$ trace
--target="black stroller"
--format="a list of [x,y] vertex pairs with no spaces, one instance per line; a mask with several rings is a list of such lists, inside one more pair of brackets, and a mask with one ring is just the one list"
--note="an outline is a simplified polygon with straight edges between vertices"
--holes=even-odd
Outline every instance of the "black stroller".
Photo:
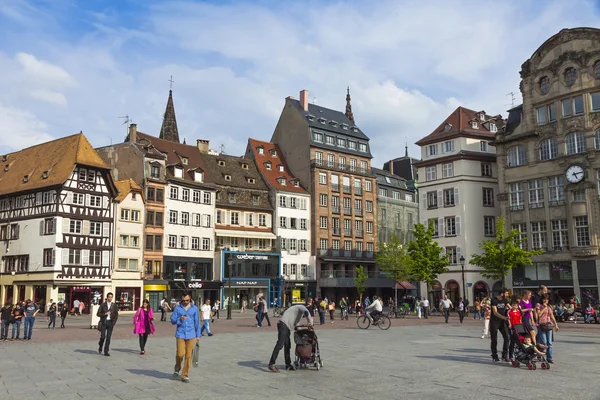
[[529,370],[536,370],[536,363],[540,362],[541,369],[545,370],[550,369],[550,365],[547,361],[545,355],[537,354],[533,347],[525,348],[523,343],[525,335],[529,335],[529,332],[523,324],[513,326],[510,332],[511,338],[511,346],[514,342],[515,347],[514,358],[512,362],[512,367],[518,368],[521,363],[525,364]]
[[311,363],[318,370],[323,366],[317,336],[313,329],[303,326],[296,326],[294,334],[294,341],[296,345],[295,354],[296,356],[294,364],[296,368],[307,368]]

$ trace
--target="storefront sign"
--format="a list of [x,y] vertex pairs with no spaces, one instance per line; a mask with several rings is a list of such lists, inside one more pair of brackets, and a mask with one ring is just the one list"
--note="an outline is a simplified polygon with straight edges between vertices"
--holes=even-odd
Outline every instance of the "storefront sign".
[[243,254],[239,254],[235,256],[237,257],[236,258],[240,260],[268,260],[268,256],[266,255],[261,255]]
[[[261,283],[257,280],[234,280],[231,282],[233,286],[259,286],[260,284]],[[267,286],[266,280],[265,282],[263,285],[263,286]]]
[[167,290],[167,286],[165,285],[144,285],[144,291],[165,291]]
[[222,281],[170,281],[170,286],[172,290],[195,290],[199,289],[216,290],[220,289],[222,285]]
[[189,289],[199,289],[203,287],[204,286],[203,282],[191,282],[193,283],[188,283],[188,285],[187,285]]

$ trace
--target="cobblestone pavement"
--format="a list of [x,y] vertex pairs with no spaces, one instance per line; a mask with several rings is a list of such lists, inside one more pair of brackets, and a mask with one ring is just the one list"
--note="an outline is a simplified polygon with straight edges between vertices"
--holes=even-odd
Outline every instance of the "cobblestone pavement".
[[[355,321],[349,321],[346,329],[331,329],[344,325],[336,323],[317,328],[325,368],[275,374],[266,371],[266,365],[276,339],[275,327],[263,329],[250,328],[250,319],[238,317],[228,325],[242,324],[241,330],[233,333],[217,333],[225,324],[214,326],[215,336],[202,338],[200,367],[191,369],[189,385],[172,379],[175,348],[172,329],[159,325],[160,334],[149,338],[146,355],[140,356],[136,336],[124,334],[131,328],[122,327],[123,338],[114,337],[110,357],[98,356],[97,351],[97,333],[73,326],[71,330],[62,330],[61,336],[74,336],[70,333],[85,332],[87,340],[71,338],[50,342],[50,335],[58,335],[59,329],[50,332],[38,329],[31,342],[0,342],[0,399],[162,399],[320,399],[468,399],[537,398],[596,400],[600,398],[598,351],[600,343],[599,330],[590,325],[582,332],[565,329],[557,333],[554,348],[555,363],[550,371],[516,369],[504,363],[495,364],[490,361],[489,340],[480,339],[480,324],[443,324],[439,318],[427,321],[394,320],[392,329],[385,331],[372,328],[366,331],[356,329]],[[278,363],[283,365],[283,353]]]

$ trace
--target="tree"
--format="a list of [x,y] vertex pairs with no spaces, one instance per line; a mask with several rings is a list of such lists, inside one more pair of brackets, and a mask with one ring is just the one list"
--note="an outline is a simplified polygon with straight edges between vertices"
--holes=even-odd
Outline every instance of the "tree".
[[412,278],[419,281],[425,282],[427,287],[427,294],[429,291],[429,287],[438,277],[441,274],[448,271],[449,260],[446,256],[442,254],[442,249],[437,242],[433,240],[434,230],[433,220],[427,228],[422,224],[415,224],[413,232],[414,239],[408,245],[408,258],[410,261],[410,269]]
[[364,266],[361,265],[356,269],[357,273],[356,277],[354,279],[354,283],[358,293],[360,301],[362,305],[362,296],[364,292],[365,292],[367,288],[366,286],[366,282],[369,276],[365,273]]
[[[394,280],[394,286],[396,289],[396,283],[400,281],[409,281],[412,277],[410,260],[405,248],[397,235],[393,235],[387,243],[381,242],[379,245],[379,251],[376,257],[376,262],[382,272],[384,272],[389,278]],[[396,303],[397,301],[397,291],[396,293]]]
[[487,278],[502,281],[502,286],[505,287],[505,278],[509,270],[517,266],[533,264],[531,257],[541,254],[542,250],[528,250],[521,248],[522,241],[526,243],[526,239],[521,239],[521,233],[516,229],[506,233],[505,230],[504,218],[498,217],[496,224],[496,239],[488,239],[480,243],[480,247],[483,251],[482,254],[476,254],[472,255],[469,263],[480,267],[484,270],[480,273]]

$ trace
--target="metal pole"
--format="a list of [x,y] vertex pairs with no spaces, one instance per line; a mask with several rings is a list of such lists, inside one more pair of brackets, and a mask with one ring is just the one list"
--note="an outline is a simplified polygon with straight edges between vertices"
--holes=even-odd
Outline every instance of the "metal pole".
[[505,272],[504,255],[504,247],[502,247],[501,252],[502,270],[502,287],[505,288]]
[[232,262],[231,257],[230,255],[228,260],[229,264],[229,269],[228,267],[229,272],[228,283],[228,287],[229,295],[227,313],[227,320],[231,320],[232,319],[231,300],[232,296],[231,291],[231,266]]
[[465,281],[464,260],[461,265],[462,273],[462,277],[463,295],[463,300],[466,300],[466,296]]

